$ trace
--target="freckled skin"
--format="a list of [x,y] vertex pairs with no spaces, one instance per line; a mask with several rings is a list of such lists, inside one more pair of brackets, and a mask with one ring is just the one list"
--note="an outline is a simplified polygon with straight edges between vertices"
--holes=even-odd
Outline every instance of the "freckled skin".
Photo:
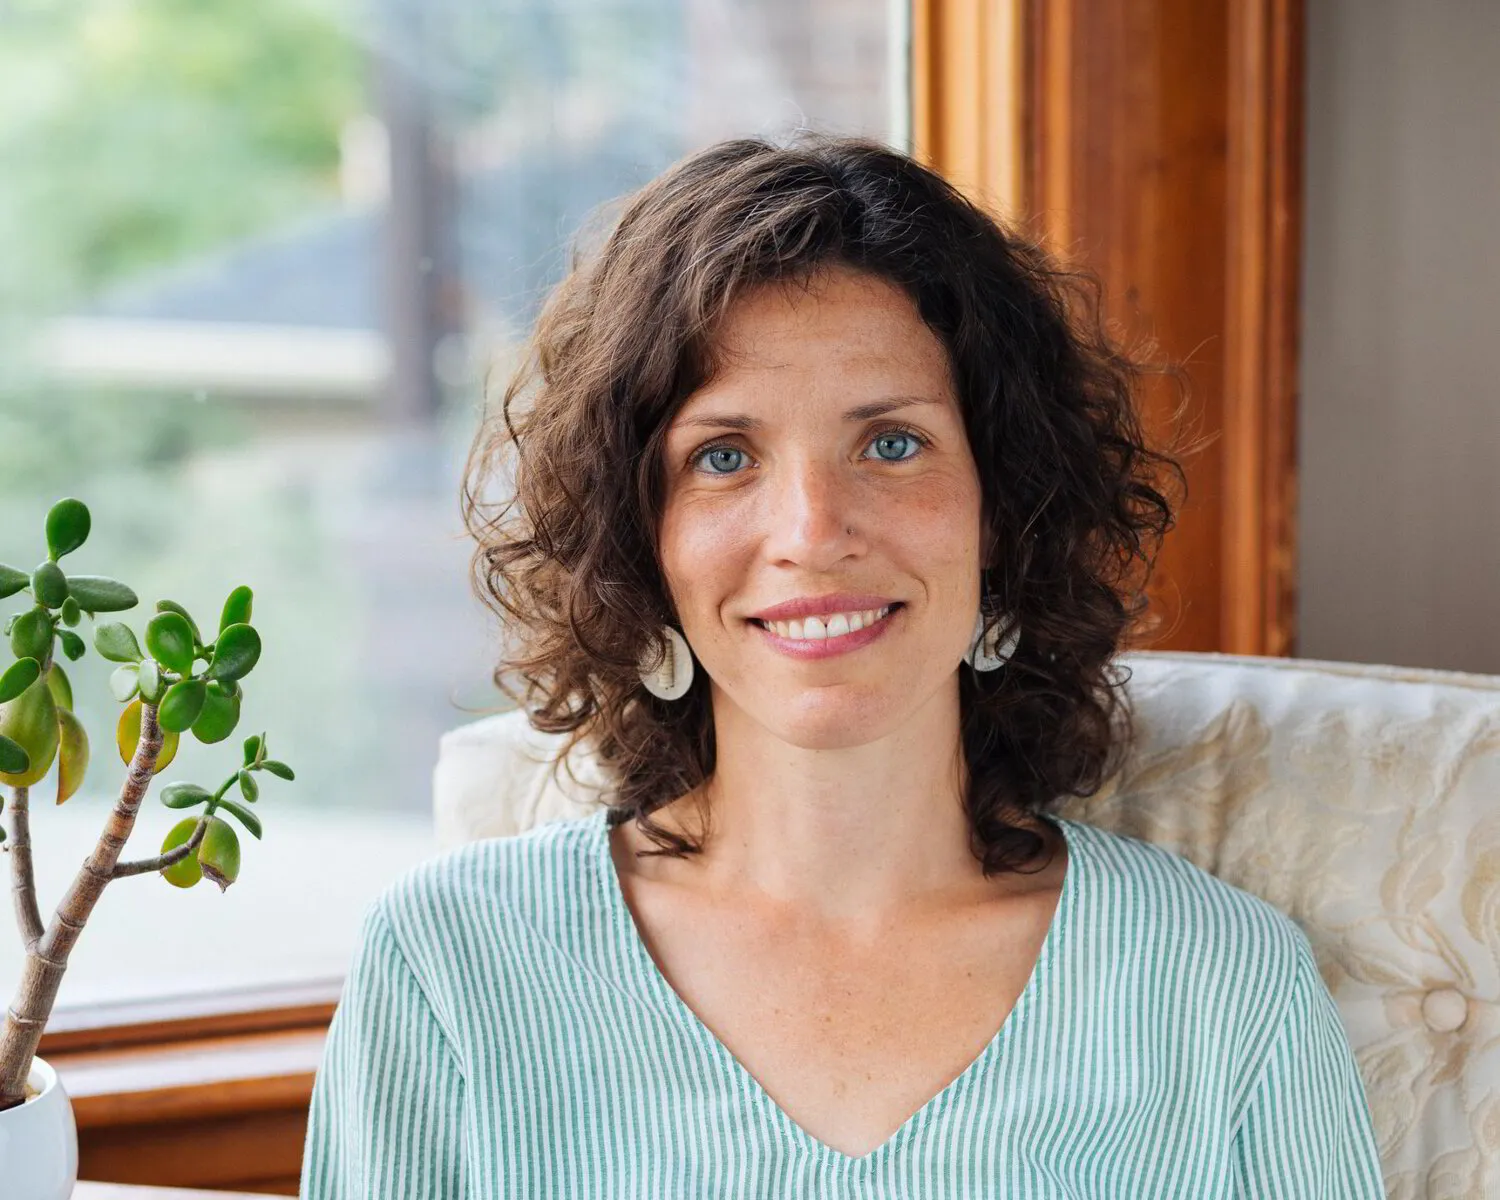
[[[723,732],[746,720],[804,749],[854,746],[885,736],[927,704],[958,710],[958,666],[967,650],[980,595],[981,488],[942,342],[922,321],[912,300],[893,284],[842,266],[820,272],[813,289],[768,285],[740,297],[720,334],[727,358],[721,372],[676,413],[665,444],[666,498],[661,531],[662,562],[685,636],[711,679],[716,728]],[[784,600],[834,591],[869,592],[906,602],[883,637],[862,650],[817,661],[798,661],[775,651],[744,617]],[[936,405],[913,404],[872,419],[845,420],[844,410],[895,396],[932,397]],[[740,431],[683,425],[685,418],[714,414],[745,414],[763,421],[762,428]],[[925,447],[901,435],[897,425],[929,440]],[[708,446],[727,448],[713,457],[690,458]]]

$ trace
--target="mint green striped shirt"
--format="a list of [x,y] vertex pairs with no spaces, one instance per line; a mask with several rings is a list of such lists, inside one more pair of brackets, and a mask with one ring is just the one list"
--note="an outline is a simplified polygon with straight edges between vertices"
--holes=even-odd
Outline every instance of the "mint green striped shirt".
[[974,1060],[871,1153],[853,1158],[818,1141],[790,1119],[677,994],[652,960],[619,887],[601,807],[594,813],[456,847],[403,873],[371,904],[315,1078],[299,1195],[310,1200],[564,1198],[568,1200],[727,1200],[969,1198],[1376,1200],[1385,1196],[1367,1098],[1340,1018],[1300,926],[1269,904],[1156,845],[1058,817],[1071,854],[1056,912],[1032,975],[1004,1025]]

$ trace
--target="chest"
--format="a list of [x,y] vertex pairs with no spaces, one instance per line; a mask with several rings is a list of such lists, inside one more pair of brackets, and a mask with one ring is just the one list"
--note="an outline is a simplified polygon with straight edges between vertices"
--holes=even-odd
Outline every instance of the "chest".
[[1059,893],[1044,889],[978,910],[888,931],[858,947],[826,931],[781,922],[770,926],[745,913],[717,911],[685,903],[670,890],[643,885],[630,897],[638,929],[661,973],[688,1008],[795,1124],[821,1143],[850,1156],[861,1156],[881,1144],[969,1067],[997,1035],[1032,976]]

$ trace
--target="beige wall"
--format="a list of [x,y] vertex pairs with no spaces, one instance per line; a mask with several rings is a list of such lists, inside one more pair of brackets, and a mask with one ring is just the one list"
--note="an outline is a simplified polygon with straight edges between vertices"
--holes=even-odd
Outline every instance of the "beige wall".
[[1299,653],[1304,656],[1500,673],[1500,133],[1500,0],[1308,0],[1307,187],[1302,345]]

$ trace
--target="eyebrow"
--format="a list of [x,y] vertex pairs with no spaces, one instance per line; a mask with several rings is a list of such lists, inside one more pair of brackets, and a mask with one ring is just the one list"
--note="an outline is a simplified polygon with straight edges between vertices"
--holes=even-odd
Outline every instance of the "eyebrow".
[[[927,396],[897,396],[857,406],[846,411],[843,415],[844,421],[860,421],[872,419],[903,408],[920,405],[941,405],[946,402],[938,398]],[[724,414],[708,413],[692,417],[680,418],[674,425],[689,427],[703,426],[746,431],[760,428],[763,423],[760,419],[743,414]]]

